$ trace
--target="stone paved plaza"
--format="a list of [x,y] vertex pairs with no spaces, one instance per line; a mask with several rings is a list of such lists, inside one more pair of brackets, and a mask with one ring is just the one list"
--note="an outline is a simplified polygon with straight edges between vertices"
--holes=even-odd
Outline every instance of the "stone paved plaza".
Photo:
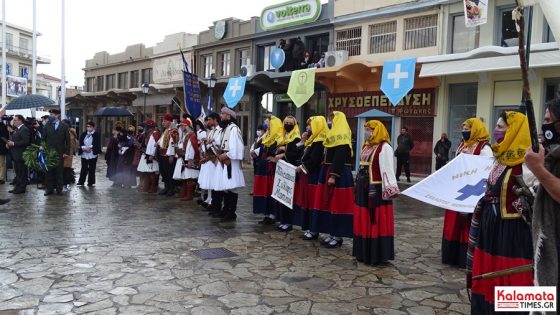
[[[464,285],[464,271],[440,264],[440,250],[443,212],[402,196],[396,202],[396,260],[388,264],[372,267],[357,263],[351,255],[352,241],[346,238],[341,249],[323,249],[317,241],[302,241],[299,230],[283,233],[275,231],[274,227],[257,225],[260,218],[252,214],[249,188],[241,192],[237,223],[222,224],[207,216],[195,202],[180,202],[174,198],[144,194],[128,189],[110,187],[102,167],[98,172],[98,185],[93,188],[74,187],[63,196],[44,197],[41,191],[30,185],[26,194],[14,196],[9,204],[0,207],[0,314],[226,314],[469,314],[470,308]],[[233,257],[205,260],[195,255],[195,250],[224,247],[238,255]],[[10,185],[0,186],[0,196],[5,197]],[[252,179],[246,176],[250,188]]]

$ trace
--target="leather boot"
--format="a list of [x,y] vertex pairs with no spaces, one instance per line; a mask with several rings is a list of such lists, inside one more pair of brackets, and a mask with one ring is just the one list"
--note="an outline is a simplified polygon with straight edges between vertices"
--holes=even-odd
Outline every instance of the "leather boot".
[[224,218],[227,214],[229,212],[229,208],[231,200],[231,193],[229,192],[223,192],[223,206],[220,212],[213,214],[212,217],[217,218]]
[[150,191],[150,187],[151,181],[150,174],[145,173],[143,174],[142,174],[140,178],[141,178],[142,184],[141,192],[147,193]]
[[184,197],[186,192],[186,181],[181,181],[180,185],[180,189],[176,197],[180,199]]
[[150,186],[149,193],[157,193],[158,191],[158,182],[159,174],[155,173],[150,173],[149,176],[150,182]]
[[192,179],[188,179],[186,182],[186,189],[185,194],[183,198],[180,199],[183,201],[189,201],[193,200],[193,192],[195,187],[194,183]]
[[216,212],[216,214],[221,212],[222,207],[222,203],[224,196],[224,192],[222,191],[213,191],[212,194],[212,203],[208,215],[213,216]]
[[239,194],[230,192],[231,193],[227,193],[231,196],[228,197],[228,211],[224,217],[219,221],[223,222],[226,222],[235,221],[237,217],[236,212],[238,199],[238,195]]

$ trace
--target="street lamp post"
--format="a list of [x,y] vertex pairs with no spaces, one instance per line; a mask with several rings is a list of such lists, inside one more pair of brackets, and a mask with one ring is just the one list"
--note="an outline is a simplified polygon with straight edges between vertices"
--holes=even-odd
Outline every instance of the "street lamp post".
[[142,85],[142,92],[144,96],[144,103],[143,110],[142,121],[145,121],[146,119],[146,98],[148,94],[149,90],[149,84],[146,82],[145,81]]
[[205,79],[207,80],[208,92],[208,110],[211,111],[212,107],[212,103],[211,105],[213,94],[213,90],[215,86],[217,80],[214,73],[212,73],[209,78]]

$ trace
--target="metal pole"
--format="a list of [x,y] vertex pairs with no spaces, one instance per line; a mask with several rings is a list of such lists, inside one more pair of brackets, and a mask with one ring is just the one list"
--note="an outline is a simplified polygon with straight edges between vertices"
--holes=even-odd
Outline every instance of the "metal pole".
[[2,0],[2,70],[1,68],[2,74],[2,93],[1,102],[2,102],[1,106],[3,109],[6,105],[6,95],[7,91],[6,78],[6,29],[5,0]]
[[37,70],[37,50],[36,46],[37,44],[36,23],[36,0],[33,0],[33,28],[32,49],[32,94],[36,94],[36,87],[37,73],[36,68]]
[[61,38],[62,45],[61,50],[61,101],[60,107],[62,120],[66,117],[65,100],[65,95],[66,91],[65,84],[65,31],[65,0],[62,0],[62,8],[61,27],[62,31]]
[[144,105],[142,117],[142,121],[145,121],[146,119],[146,93],[144,93]]

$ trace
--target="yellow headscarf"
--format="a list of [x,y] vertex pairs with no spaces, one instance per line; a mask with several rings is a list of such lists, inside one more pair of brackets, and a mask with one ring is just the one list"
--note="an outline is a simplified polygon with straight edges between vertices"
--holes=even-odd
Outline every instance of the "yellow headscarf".
[[281,145],[283,141],[281,139],[284,134],[283,124],[281,120],[275,116],[271,116],[269,122],[268,130],[263,137],[261,143],[267,147],[271,146],[278,141],[278,145]]
[[531,146],[531,142],[528,121],[527,117],[523,114],[518,112],[508,111],[506,113],[506,119],[507,129],[503,141],[492,145],[492,149],[494,153],[495,158],[501,163],[508,166],[514,166],[523,163],[526,150]]
[[469,147],[477,142],[486,141],[490,141],[490,136],[488,131],[484,123],[478,118],[471,118],[462,123],[463,125],[469,127],[471,130],[470,138],[468,140],[464,140],[464,147]]
[[292,142],[297,139],[301,139],[301,134],[299,128],[298,123],[295,117],[294,117],[290,115],[284,118],[284,121],[289,118],[293,119],[295,123],[293,129],[288,134],[284,129],[284,133],[283,144],[288,144]]
[[333,111],[334,116],[331,129],[327,132],[326,139],[323,143],[325,147],[329,148],[342,145],[348,145],[352,153],[351,136],[351,130],[349,126],[344,113],[337,111]]
[[390,136],[386,128],[383,123],[377,120],[371,120],[367,122],[366,122],[365,126],[370,128],[372,131],[370,138],[365,141],[366,145],[371,146],[375,144],[378,144],[384,141],[388,142],[390,145]]
[[310,119],[311,132],[311,136],[305,142],[305,146],[310,146],[316,142],[324,142],[328,131],[328,126],[326,120],[324,116],[312,116]]

